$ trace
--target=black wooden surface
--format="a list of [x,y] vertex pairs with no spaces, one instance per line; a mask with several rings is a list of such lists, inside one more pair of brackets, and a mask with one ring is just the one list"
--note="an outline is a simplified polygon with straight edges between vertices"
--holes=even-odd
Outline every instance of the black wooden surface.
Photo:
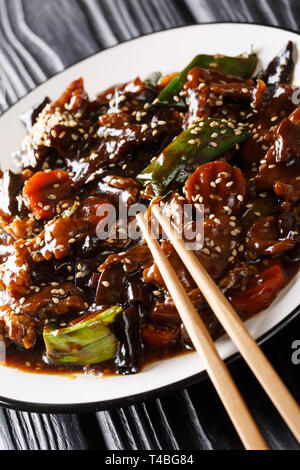
[[[220,21],[254,22],[300,30],[300,0],[0,0],[0,78],[5,84],[7,102],[0,107],[0,113],[38,84],[67,66],[91,54],[121,41],[159,30],[187,24]],[[43,415],[0,409],[0,450],[47,450],[114,449],[129,450],[146,449],[150,450],[191,449],[241,449],[241,444],[210,382],[206,380],[187,389],[129,407],[107,412],[82,415]],[[243,362],[239,360],[229,367],[242,393],[270,446],[274,449],[300,449],[295,440]],[[265,352],[299,402],[300,398],[300,366],[293,365],[291,359],[293,341],[300,338],[300,318],[298,317],[263,346]]]

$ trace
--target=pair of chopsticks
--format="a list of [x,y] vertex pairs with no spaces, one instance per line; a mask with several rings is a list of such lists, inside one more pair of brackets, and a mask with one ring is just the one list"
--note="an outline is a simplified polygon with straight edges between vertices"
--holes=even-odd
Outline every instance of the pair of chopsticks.
[[[296,438],[300,443],[300,408],[262,351],[251,336],[234,309],[192,251],[188,250],[183,239],[178,238],[178,234],[172,227],[169,220],[162,213],[158,206],[153,206],[152,213],[158,221],[213,311],[225,330],[268,395]],[[137,214],[137,221],[157,265],[189,335],[196,349],[204,363],[209,376],[225,407],[244,445],[247,450],[269,450],[226,366],[221,358],[207,329],[179,280],[175,271],[154,236],[147,222],[142,214]]]

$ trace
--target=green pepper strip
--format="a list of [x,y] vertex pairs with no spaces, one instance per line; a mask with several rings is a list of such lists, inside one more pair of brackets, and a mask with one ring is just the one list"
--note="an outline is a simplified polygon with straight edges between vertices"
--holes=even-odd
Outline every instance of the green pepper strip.
[[248,207],[246,211],[243,215],[241,220],[243,226],[248,226],[255,222],[258,218],[267,216],[273,208],[275,201],[273,196],[268,195],[264,198],[260,197],[255,198],[250,207]]
[[170,185],[178,186],[185,183],[190,174],[199,166],[219,158],[222,154],[236,145],[241,143],[250,137],[248,131],[239,128],[232,123],[225,120],[215,119],[210,118],[205,121],[194,125],[180,134],[138,177],[136,178],[144,185],[151,185],[156,194],[161,194],[167,190]]
[[102,313],[96,315],[67,328],[62,329],[58,329],[48,326],[44,328],[43,336],[46,346],[47,356],[50,362],[58,364],[87,365],[99,363],[115,358],[118,342],[115,336],[110,330],[106,324],[113,322],[115,318],[122,310],[122,308],[115,306]]
[[187,81],[188,74],[192,68],[199,67],[214,70],[222,74],[230,75],[244,79],[248,79],[251,78],[256,68],[258,62],[258,58],[256,54],[251,54],[247,56],[230,57],[226,56],[197,55],[188,66],[171,81],[167,87],[165,87],[154,102],[155,106],[171,106],[177,108],[186,108],[186,103],[182,100],[176,102],[173,97],[178,97],[185,84]]

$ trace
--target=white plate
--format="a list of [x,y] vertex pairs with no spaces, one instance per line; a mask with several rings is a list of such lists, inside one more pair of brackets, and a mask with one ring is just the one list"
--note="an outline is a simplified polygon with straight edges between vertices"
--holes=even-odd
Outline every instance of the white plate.
[[[17,149],[24,135],[24,129],[19,120],[19,115],[36,103],[41,102],[46,95],[55,100],[69,83],[80,76],[84,77],[87,90],[91,96],[117,82],[129,80],[138,75],[145,77],[153,71],[160,70],[165,73],[180,70],[198,53],[220,53],[234,55],[250,50],[252,44],[258,53],[263,65],[267,64],[289,40],[294,40],[300,51],[300,35],[283,30],[255,25],[219,23],[221,24],[201,25],[175,29],[143,37],[112,48],[91,57],[71,67],[37,88],[14,106],[0,118],[0,146],[1,164],[3,168],[11,167],[11,152]],[[178,383],[182,384],[194,376],[203,372],[203,365],[197,355],[193,353],[153,364],[137,375],[124,377],[120,376],[104,378],[80,375],[73,378],[51,375],[38,375],[0,366],[0,403],[24,409],[63,411],[102,408],[117,404],[126,399],[133,399]],[[248,322],[247,326],[252,335],[258,339],[271,332],[290,319],[299,302],[300,276],[298,276],[278,297],[271,307],[258,317]],[[224,337],[216,343],[222,358],[228,358],[236,353],[236,349],[228,338]],[[295,83],[300,83],[300,63],[296,68]]]

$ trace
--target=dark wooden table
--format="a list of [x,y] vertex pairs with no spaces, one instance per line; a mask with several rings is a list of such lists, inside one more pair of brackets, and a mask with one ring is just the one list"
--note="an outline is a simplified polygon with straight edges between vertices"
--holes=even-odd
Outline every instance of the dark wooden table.
[[[220,21],[254,22],[283,27],[300,31],[300,0],[47,0],[0,0],[0,76],[6,85],[7,93],[7,103],[0,111],[4,110],[30,89],[67,66],[89,55],[119,42],[151,32],[187,24]],[[212,386],[207,379],[200,383],[178,392],[122,409],[85,415],[44,415],[20,412],[0,408],[0,450],[28,450],[49,449],[67,450],[90,449],[152,450],[191,449],[241,449],[241,444]],[[295,440],[243,362],[239,359],[229,367],[271,448],[276,449],[300,449]],[[300,316],[264,344],[263,349],[294,395],[300,403],[300,365],[292,365],[292,342],[300,338]]]

